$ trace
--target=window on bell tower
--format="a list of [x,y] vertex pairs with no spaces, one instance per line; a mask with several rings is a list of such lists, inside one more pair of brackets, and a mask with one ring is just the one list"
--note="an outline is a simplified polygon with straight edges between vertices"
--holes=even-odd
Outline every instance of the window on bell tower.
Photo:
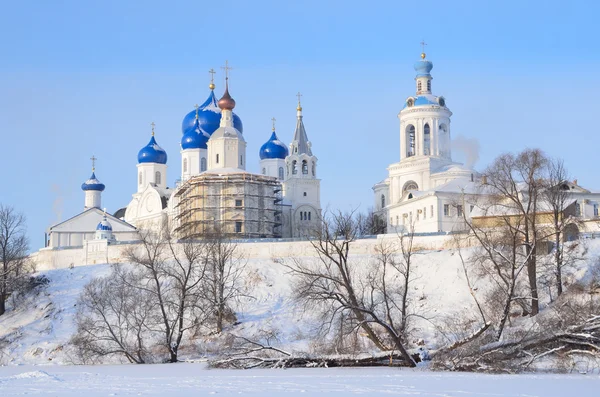
[[423,154],[426,155],[430,155],[430,141],[431,143],[430,134],[430,127],[428,123],[426,123],[424,127],[423,148]]
[[427,91],[431,91],[431,80],[428,80],[427,83]]
[[415,155],[415,129],[414,125],[409,125],[406,127],[407,151],[407,157],[410,157]]
[[417,90],[419,93],[422,89],[422,83],[423,82],[419,81],[417,83]]

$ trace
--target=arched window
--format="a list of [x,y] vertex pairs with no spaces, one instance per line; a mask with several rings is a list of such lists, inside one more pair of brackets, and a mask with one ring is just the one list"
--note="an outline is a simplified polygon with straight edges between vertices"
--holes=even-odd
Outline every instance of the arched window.
[[207,163],[206,158],[202,157],[201,160],[201,170],[202,172],[207,170]]
[[418,186],[416,182],[413,181],[409,181],[405,183],[402,191],[405,192],[410,191],[414,191],[418,190]]
[[306,160],[303,160],[302,163],[302,173],[304,174],[308,174],[308,165]]
[[240,155],[240,165],[243,165],[243,155]]
[[284,171],[283,167],[279,167],[278,174],[279,179],[282,180],[284,179]]
[[264,168],[262,168],[262,174],[265,175],[266,175],[266,169]]
[[138,184],[141,185],[142,185],[142,172],[139,172],[138,179]]
[[312,176],[316,176],[316,166],[314,160],[312,163]]
[[430,136],[430,127],[428,123],[426,123],[424,127],[424,131],[423,146],[424,155],[430,155],[430,145],[431,141]]
[[427,91],[431,91],[431,80],[428,80],[427,83]]
[[385,197],[382,193],[381,198],[381,207],[382,209],[385,208]]
[[188,165],[187,158],[184,158],[183,161],[183,172],[187,172],[188,168]]
[[406,128],[406,137],[407,143],[406,141],[407,149],[407,157],[410,157],[415,155],[415,129],[414,125],[408,125]]
[[292,174],[297,174],[296,163],[298,162],[295,160],[293,160],[292,165]]
[[160,185],[161,183],[161,173],[158,171],[156,171],[155,174],[155,183],[156,185]]
[[449,154],[450,139],[447,126],[445,124],[441,124],[439,127],[438,139],[439,155],[443,157],[447,157]]
[[308,219],[310,222],[311,218],[311,212],[308,212]]
[[421,91],[422,89],[422,83],[423,82],[419,81],[417,83],[417,91]]

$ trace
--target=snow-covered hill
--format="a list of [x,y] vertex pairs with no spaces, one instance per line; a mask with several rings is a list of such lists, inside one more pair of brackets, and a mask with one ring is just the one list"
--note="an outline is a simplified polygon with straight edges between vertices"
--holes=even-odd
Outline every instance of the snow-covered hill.
[[[105,264],[41,272],[50,280],[49,284],[29,296],[14,309],[0,317],[0,364],[16,365],[21,364],[69,364],[74,361],[66,345],[75,330],[74,321],[77,299],[85,284],[95,277],[104,276],[110,273],[110,265]],[[247,263],[245,282],[253,299],[244,299],[236,308],[239,323],[228,330],[234,334],[252,337],[259,335],[271,335],[274,342],[287,350],[299,350],[306,351],[311,349],[311,335],[316,323],[315,315],[294,304],[291,298],[291,279],[285,267],[271,260],[252,260]],[[449,320],[467,311],[475,312],[475,305],[467,287],[461,262],[456,250],[424,251],[414,257],[415,276],[410,291],[414,303],[426,319],[419,320],[416,324],[420,341],[426,348],[434,348],[445,342],[438,332]],[[210,349],[210,340],[198,341],[197,348],[184,351],[184,358],[189,359],[197,358]],[[600,251],[600,241],[589,240],[588,262],[594,262]],[[585,263],[581,263],[575,277],[582,277],[585,272]],[[485,292],[482,287],[477,293],[484,300]],[[368,257],[357,257],[353,259],[366,262]]]

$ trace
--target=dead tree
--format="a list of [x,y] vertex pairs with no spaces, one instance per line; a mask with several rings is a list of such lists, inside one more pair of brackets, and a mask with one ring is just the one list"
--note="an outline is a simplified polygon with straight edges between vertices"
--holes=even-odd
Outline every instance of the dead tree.
[[232,302],[245,294],[242,284],[242,278],[246,263],[245,258],[240,254],[238,245],[232,241],[222,233],[218,231],[207,237],[204,243],[207,249],[206,272],[202,285],[202,298],[206,305],[207,311],[213,315],[216,333],[222,333],[226,319],[233,317],[233,311],[231,307]]
[[22,282],[23,278],[27,276],[27,254],[29,247],[26,235],[26,230],[25,217],[22,213],[18,213],[13,207],[0,205],[0,315],[4,314],[6,310],[6,300]]
[[[397,292],[402,290],[402,286],[393,286],[386,284],[391,278],[385,273],[389,270],[398,271],[387,254],[382,257],[386,266],[379,265],[372,274],[364,274],[365,265],[349,259],[350,249],[359,231],[359,226],[353,213],[331,213],[323,219],[322,226],[311,241],[318,258],[316,263],[296,258],[283,263],[295,278],[294,292],[296,297],[306,305],[321,312],[325,328],[333,326],[340,316],[350,322],[352,328],[360,328],[376,347],[383,351],[398,350],[409,365],[414,366],[414,361],[404,347],[404,336],[401,331],[402,318],[398,318],[397,313],[402,311],[402,303],[396,300]],[[385,339],[392,341],[390,346]]]

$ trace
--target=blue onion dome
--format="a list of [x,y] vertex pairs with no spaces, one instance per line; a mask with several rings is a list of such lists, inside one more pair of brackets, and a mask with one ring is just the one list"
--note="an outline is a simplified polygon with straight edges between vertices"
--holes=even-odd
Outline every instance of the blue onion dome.
[[[221,110],[218,106],[214,91],[211,89],[210,95],[202,105],[198,107],[198,123],[201,130],[211,135],[220,126]],[[182,133],[185,134],[191,130],[195,130],[196,110],[193,110],[184,117],[182,124]],[[233,126],[241,133],[243,133],[243,125],[241,119],[233,112]]]
[[414,68],[417,73],[417,77],[429,77],[431,71],[433,67],[433,63],[432,62],[425,59],[425,55],[423,52],[421,55],[422,59],[414,64]]
[[96,230],[103,230],[112,231],[112,227],[110,223],[108,221],[105,215],[103,219],[99,224],[98,223]]
[[167,164],[167,154],[164,149],[159,146],[156,141],[154,135],[151,138],[149,143],[139,151],[138,156],[138,163],[152,163]]
[[278,138],[274,130],[269,140],[260,148],[259,155],[261,160],[268,159],[284,159],[288,156],[289,152],[287,146],[282,142]]
[[207,149],[207,143],[210,137],[211,136],[200,128],[198,117],[195,120],[195,128],[185,133],[182,138],[181,142],[181,146],[183,150],[188,149]]
[[99,191],[101,192],[105,190],[105,185],[100,182],[96,177],[94,171],[93,171],[91,176],[87,181],[83,183],[81,187],[83,191]]

